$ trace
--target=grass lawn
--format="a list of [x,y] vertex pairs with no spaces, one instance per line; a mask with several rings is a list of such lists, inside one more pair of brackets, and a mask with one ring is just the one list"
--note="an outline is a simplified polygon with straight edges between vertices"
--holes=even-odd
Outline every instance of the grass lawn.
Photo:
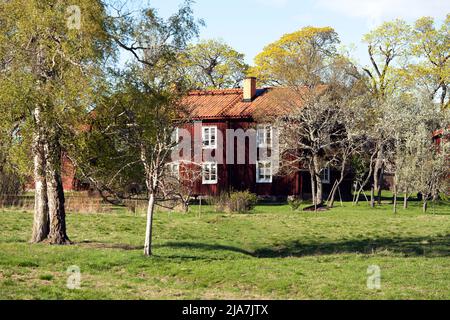
[[[217,214],[204,205],[200,215],[196,206],[189,215],[174,213],[157,213],[154,229],[154,256],[148,259],[141,254],[146,217],[119,212],[108,214],[68,214],[68,234],[75,245],[67,246],[32,245],[28,243],[32,222],[32,214],[28,212],[0,211],[0,299],[415,299],[450,299],[450,204],[441,204],[435,208],[435,214],[421,214],[418,203],[394,215],[388,205],[372,210],[368,209],[366,203],[361,203],[357,208],[347,204],[329,211],[317,213],[294,212],[287,206],[258,206],[253,214],[243,215]],[[71,290],[66,287],[67,267],[77,265],[81,270],[81,289]],[[367,268],[375,264],[381,269],[381,290],[367,289]]]

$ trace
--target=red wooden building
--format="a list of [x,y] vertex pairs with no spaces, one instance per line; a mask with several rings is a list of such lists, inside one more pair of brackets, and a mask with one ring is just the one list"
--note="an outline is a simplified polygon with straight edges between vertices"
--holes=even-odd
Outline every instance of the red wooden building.
[[[270,161],[260,159],[258,150],[261,146],[270,148],[274,137],[273,128],[269,125],[260,122],[265,118],[278,115],[286,111],[276,104],[277,90],[285,90],[281,88],[272,88],[256,89],[256,78],[249,78],[244,81],[244,89],[213,90],[207,91],[194,91],[188,94],[183,104],[190,108],[190,122],[178,128],[185,129],[193,137],[190,147],[194,150],[200,146],[202,173],[202,177],[195,182],[193,196],[214,196],[226,192],[247,190],[260,196],[265,196],[272,199],[281,199],[291,195],[307,198],[311,198],[311,180],[308,172],[299,168],[298,172],[288,175],[275,175]],[[238,148],[233,149],[233,155],[227,154],[227,133],[229,129],[234,130],[242,129],[245,133],[249,129],[254,129],[257,140],[245,139],[244,154],[244,162],[237,159],[242,155]],[[69,191],[77,191],[90,189],[87,185],[82,183],[76,178],[75,169],[69,160],[65,157],[63,172],[64,190]],[[328,194],[336,177],[334,170],[324,170],[322,179],[324,196]],[[342,182],[340,190],[343,198],[351,198],[351,187],[352,181],[349,179]],[[221,160],[208,161],[204,158],[206,153],[216,156],[220,155]],[[171,166],[172,170],[180,171],[180,166],[175,160]],[[256,148],[256,158],[251,161],[249,151]],[[230,157],[234,160],[232,164],[227,161]],[[219,136],[224,137],[220,142]],[[237,139],[233,138],[236,146]]]
[[[186,97],[184,104],[189,107],[192,122],[182,127],[193,136],[191,148],[194,149],[200,145],[201,160],[203,168],[203,175],[195,184],[194,194],[205,196],[218,195],[224,192],[248,190],[260,196],[281,199],[291,195],[307,198],[311,197],[311,180],[308,172],[299,168],[298,172],[289,175],[273,174],[272,161],[261,161],[259,147],[270,147],[275,137],[272,127],[264,122],[264,118],[278,115],[284,112],[276,103],[277,90],[285,90],[281,88],[274,88],[256,89],[256,78],[249,78],[244,81],[244,89],[213,90],[207,91],[193,91]],[[256,139],[245,139],[245,162],[238,162],[239,149],[232,149],[233,155],[227,155],[230,150],[228,143],[237,146],[237,138],[232,137],[235,141],[227,141],[230,137],[226,131],[243,129],[255,129]],[[335,179],[333,171],[328,169],[323,172],[323,188],[325,197],[330,190]],[[346,180],[341,187],[342,198],[349,198],[351,193],[351,180]],[[205,159],[205,153],[220,157],[221,161]],[[251,161],[249,151],[256,148],[256,158]],[[175,165],[173,170],[180,170],[180,166]],[[229,162],[230,156],[233,161]]]

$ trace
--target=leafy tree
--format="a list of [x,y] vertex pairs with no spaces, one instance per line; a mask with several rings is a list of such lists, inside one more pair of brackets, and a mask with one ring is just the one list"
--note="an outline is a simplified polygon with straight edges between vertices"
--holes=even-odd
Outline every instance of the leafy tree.
[[111,194],[119,201],[124,198],[123,187],[135,177],[134,183],[144,183],[148,205],[144,252],[147,256],[151,255],[154,210],[162,187],[162,180],[167,173],[167,167],[174,145],[172,136],[177,120],[186,116],[185,109],[181,102],[187,87],[184,80],[178,71],[180,66],[178,56],[185,50],[189,40],[198,34],[198,21],[194,20],[190,0],[182,5],[178,11],[166,20],[159,18],[153,8],[146,8],[131,19],[127,12],[119,12],[114,23],[118,26],[112,36],[115,42],[123,49],[131,53],[134,59],[128,63],[125,69],[112,75],[111,87],[94,107],[90,130],[79,131],[75,148],[80,149],[79,156],[75,161],[81,169],[104,193]]
[[397,71],[396,64],[400,58],[405,57],[408,51],[408,41],[410,37],[410,28],[406,22],[402,20],[394,20],[396,21],[386,22],[370,32],[363,37],[363,41],[367,43],[368,47],[368,52],[371,63],[371,67],[362,68],[369,78],[373,95],[379,99],[384,99],[387,95],[392,93],[396,87],[395,76]]
[[330,27],[316,28],[318,27],[306,27],[298,31],[283,36],[278,40],[273,43],[266,46],[262,52],[255,57],[255,66],[250,69],[249,73],[253,76],[257,77],[262,84],[273,85],[279,85],[296,86],[301,85],[312,86],[323,80],[326,75],[327,68],[332,65],[335,56],[337,51],[336,46],[339,42],[338,34]]
[[244,62],[244,55],[238,52],[221,40],[203,40],[197,44],[189,46],[186,51],[181,54],[182,63],[183,63],[182,69],[190,81],[193,88],[200,89],[216,89],[235,88],[240,86],[249,66]]
[[337,188],[344,178],[350,156],[358,143],[351,131],[350,119],[357,119],[345,106],[354,98],[356,93],[360,94],[364,88],[361,76],[354,65],[347,59],[337,53],[336,46],[340,41],[332,28],[323,28],[307,27],[291,34],[285,35],[279,40],[268,46],[255,58],[256,66],[251,71],[252,75],[258,76],[264,83],[278,85],[283,87],[275,91],[273,103],[283,106],[283,110],[290,110],[285,114],[276,116],[272,119],[261,120],[273,122],[279,131],[279,139],[281,166],[281,173],[287,173],[306,168],[310,171],[313,202],[316,207],[323,204],[322,171],[329,166],[339,167],[341,175],[333,189],[330,203],[332,207]]
[[[19,122],[17,129],[26,146],[28,139],[34,164],[34,174],[36,189],[36,201],[32,242],[37,242],[47,239],[50,243],[63,244],[70,242],[66,234],[64,196],[61,178],[61,152],[66,128],[71,126],[79,114],[88,109],[95,77],[98,73],[99,62],[106,52],[108,39],[105,7],[101,1],[75,0],[70,7],[57,0],[42,1],[32,0],[17,0],[0,2],[0,22],[2,26],[2,32],[0,36],[0,60],[3,67],[0,77],[0,82],[4,96],[21,96],[14,105],[14,110],[17,115],[14,120]],[[2,102],[2,108],[8,105],[8,98]],[[33,134],[27,134],[29,129]]]
[[395,93],[398,83],[399,68],[400,58],[405,58],[408,51],[408,40],[410,37],[410,28],[406,22],[402,20],[394,20],[396,21],[386,22],[364,36],[363,40],[368,44],[368,52],[372,66],[363,68],[368,77],[372,94],[375,99],[373,102],[373,126],[368,135],[374,143],[374,149],[377,154],[375,160],[373,172],[373,184],[371,194],[371,206],[375,206],[375,195],[377,196],[379,205],[381,202],[381,192],[385,162],[384,151],[385,153],[385,144],[390,139],[389,135],[381,130],[375,123],[384,117],[379,107],[387,97]]
[[414,25],[411,42],[411,53],[413,57],[417,57],[417,63],[411,64],[409,69],[407,70],[406,75],[412,85],[418,83],[429,91],[432,99],[438,98],[442,107],[448,107],[449,103],[448,94],[450,82],[450,48],[449,44],[450,32],[450,15],[449,13],[440,28],[435,27],[434,19],[429,17],[425,17],[418,19]]

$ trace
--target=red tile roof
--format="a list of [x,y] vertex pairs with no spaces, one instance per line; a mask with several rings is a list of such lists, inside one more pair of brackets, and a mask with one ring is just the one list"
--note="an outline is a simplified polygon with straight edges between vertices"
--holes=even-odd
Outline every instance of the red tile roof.
[[183,103],[190,110],[190,114],[193,119],[211,119],[234,118],[255,118],[261,116],[271,116],[286,112],[285,108],[281,107],[276,101],[277,94],[281,91],[286,91],[289,89],[277,88],[267,88],[263,89],[257,89],[256,96],[251,102],[243,102],[243,89],[237,89],[216,90],[204,91],[192,91],[184,98]]

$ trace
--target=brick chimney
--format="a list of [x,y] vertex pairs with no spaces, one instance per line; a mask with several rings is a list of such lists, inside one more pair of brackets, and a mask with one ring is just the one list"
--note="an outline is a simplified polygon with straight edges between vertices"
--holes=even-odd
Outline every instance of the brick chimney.
[[254,77],[249,77],[244,79],[243,88],[243,101],[246,102],[252,102],[256,95],[256,78]]

